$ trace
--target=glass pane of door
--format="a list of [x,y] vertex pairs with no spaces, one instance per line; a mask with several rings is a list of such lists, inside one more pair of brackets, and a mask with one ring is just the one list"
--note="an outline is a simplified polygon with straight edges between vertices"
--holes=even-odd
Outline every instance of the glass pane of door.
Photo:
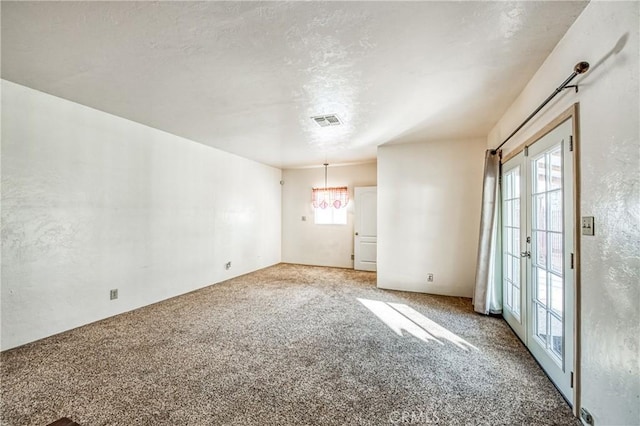
[[522,208],[523,192],[523,155],[518,155],[503,165],[501,192],[502,214],[501,218],[502,240],[502,276],[503,298],[503,316],[520,339],[526,343],[526,324],[525,320],[526,312],[524,282],[524,273],[525,259],[521,255],[523,248],[523,226],[525,221],[523,216],[525,212]]
[[521,303],[519,298],[521,282],[520,275],[520,188],[519,180],[520,176],[520,167],[515,167],[503,176],[505,186],[505,190],[503,194],[503,218],[504,222],[503,231],[504,240],[503,259],[503,276],[506,293],[505,303],[508,308],[515,317],[520,321]]
[[534,335],[550,356],[559,364],[563,361],[563,343],[564,339],[563,308],[564,290],[563,215],[562,196],[563,186],[561,145],[558,144],[531,158],[531,195],[532,216],[531,225],[532,242],[531,249],[533,294],[535,295],[532,306],[536,316],[534,324]]

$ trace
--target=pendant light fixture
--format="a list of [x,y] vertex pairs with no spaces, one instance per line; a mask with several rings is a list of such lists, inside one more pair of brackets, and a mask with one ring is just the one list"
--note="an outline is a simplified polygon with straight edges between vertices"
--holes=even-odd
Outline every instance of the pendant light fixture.
[[312,195],[312,204],[314,208],[319,208],[324,209],[331,207],[338,209],[346,207],[349,201],[348,189],[346,186],[342,187],[328,187],[328,168],[329,164],[325,162],[323,165],[324,167],[324,188],[313,188]]

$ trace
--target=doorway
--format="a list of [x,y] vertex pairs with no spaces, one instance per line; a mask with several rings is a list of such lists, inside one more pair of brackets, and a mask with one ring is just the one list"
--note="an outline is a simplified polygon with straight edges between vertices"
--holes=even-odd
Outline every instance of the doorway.
[[574,404],[573,382],[575,337],[574,332],[575,308],[575,220],[574,197],[575,180],[574,169],[573,124],[574,116],[566,119],[512,157],[503,163],[501,200],[502,206],[502,256],[503,316],[569,403]]

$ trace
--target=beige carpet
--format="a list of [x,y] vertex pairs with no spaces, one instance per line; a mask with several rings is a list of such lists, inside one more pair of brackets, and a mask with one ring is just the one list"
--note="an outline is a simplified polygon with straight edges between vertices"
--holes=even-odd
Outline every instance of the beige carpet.
[[504,424],[579,424],[555,388],[503,320],[474,315],[469,299],[377,290],[373,273],[282,264],[5,352],[1,354],[2,425],[43,425],[65,416],[83,425],[184,425],[393,424],[489,425]]

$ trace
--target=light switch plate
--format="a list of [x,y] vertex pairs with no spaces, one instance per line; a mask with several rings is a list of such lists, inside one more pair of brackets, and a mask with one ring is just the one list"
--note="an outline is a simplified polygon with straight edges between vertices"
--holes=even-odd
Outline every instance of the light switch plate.
[[592,216],[583,216],[582,219],[582,235],[594,236],[594,217]]

